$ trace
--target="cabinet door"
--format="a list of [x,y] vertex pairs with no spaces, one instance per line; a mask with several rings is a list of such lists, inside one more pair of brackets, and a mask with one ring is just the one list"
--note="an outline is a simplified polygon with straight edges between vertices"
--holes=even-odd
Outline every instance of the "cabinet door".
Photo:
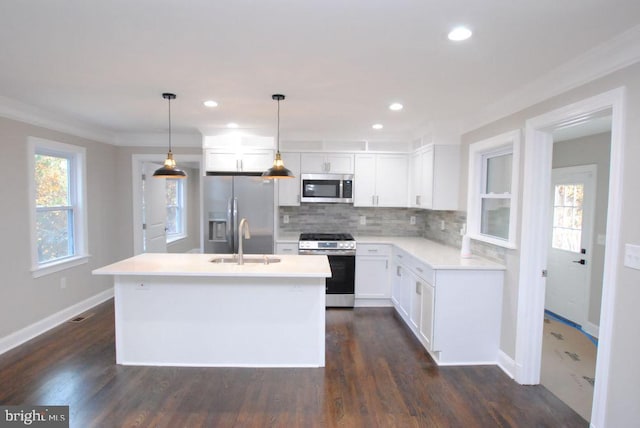
[[223,172],[236,172],[238,169],[238,164],[236,154],[232,153],[227,153],[208,150],[205,153],[205,167],[206,171]]
[[420,207],[420,200],[422,197],[422,158],[421,153],[414,153],[411,158],[411,177],[410,184],[409,207]]
[[426,282],[420,283],[422,292],[421,299],[421,312],[419,330],[419,338],[427,349],[431,351],[435,351],[434,344],[434,330],[435,308],[435,288],[430,284]]
[[303,153],[301,156],[301,173],[324,173],[328,172],[325,157],[325,155],[321,153]]
[[356,260],[355,285],[355,298],[372,298],[374,299],[389,298],[390,293],[388,275],[389,262],[387,257],[376,257],[358,256]]
[[406,155],[377,155],[375,167],[375,183],[376,205],[383,207],[407,207],[407,184],[408,180],[407,169],[408,163]]
[[327,166],[327,172],[337,174],[354,174],[354,156],[351,154],[328,154],[325,159]]
[[277,180],[278,186],[278,202],[279,206],[300,206],[300,153],[281,153],[282,159],[286,168],[292,171],[295,177],[293,178],[281,179]]
[[411,282],[410,297],[411,302],[410,305],[410,328],[416,333],[420,330],[422,298],[421,300],[422,286],[421,282],[414,277]]
[[376,160],[374,155],[364,154],[357,154],[355,161],[354,188],[354,206],[359,206],[368,207],[375,206],[376,167]]
[[431,209],[433,208],[433,195],[434,173],[434,151],[432,146],[421,154],[421,163],[422,168],[421,183],[421,188],[420,207]]
[[274,158],[274,153],[270,150],[265,151],[245,153],[241,155],[239,166],[239,170],[243,172],[264,172],[272,166]]
[[390,279],[391,285],[391,300],[395,307],[398,312],[400,311],[400,301],[402,278],[402,268],[399,264],[392,262],[391,267]]

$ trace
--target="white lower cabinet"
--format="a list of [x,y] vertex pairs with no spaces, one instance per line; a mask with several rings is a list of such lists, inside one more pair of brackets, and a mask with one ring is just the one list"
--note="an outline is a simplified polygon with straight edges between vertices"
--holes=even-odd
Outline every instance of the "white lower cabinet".
[[355,291],[355,296],[356,300],[373,299],[386,301],[388,306],[388,300],[391,296],[391,289],[389,279],[389,271],[390,265],[389,258],[391,251],[391,245],[367,244],[358,244],[356,252]]
[[503,270],[465,269],[434,269],[405,252],[399,251],[394,255],[392,279],[392,301],[398,314],[438,364],[451,365],[495,364],[498,360],[502,304]]
[[298,254],[298,243],[296,242],[276,242],[275,247],[275,253],[278,254],[283,254],[294,255]]

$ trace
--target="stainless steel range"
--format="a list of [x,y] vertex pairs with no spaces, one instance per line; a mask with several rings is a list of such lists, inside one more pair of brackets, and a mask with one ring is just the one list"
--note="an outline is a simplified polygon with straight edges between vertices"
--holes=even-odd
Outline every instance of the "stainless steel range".
[[326,307],[353,307],[355,300],[355,265],[356,243],[352,235],[345,233],[302,233],[299,238],[299,246],[298,255],[327,255],[333,276],[326,279]]

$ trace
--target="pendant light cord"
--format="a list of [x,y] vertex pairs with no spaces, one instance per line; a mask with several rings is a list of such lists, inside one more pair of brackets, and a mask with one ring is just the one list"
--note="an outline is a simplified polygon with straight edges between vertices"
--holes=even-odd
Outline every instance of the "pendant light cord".
[[169,135],[169,153],[173,152],[172,151],[172,143],[171,136],[172,132],[171,123],[171,99],[169,96],[168,101],[168,109]]
[[277,153],[281,153],[279,151],[279,139],[280,119],[280,99],[278,99],[277,102],[277,145]]

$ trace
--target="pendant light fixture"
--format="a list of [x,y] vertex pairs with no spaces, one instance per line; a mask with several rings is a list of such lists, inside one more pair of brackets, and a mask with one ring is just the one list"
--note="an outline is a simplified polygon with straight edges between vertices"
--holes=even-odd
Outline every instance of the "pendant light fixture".
[[169,150],[163,166],[154,172],[153,176],[157,178],[186,178],[187,176],[185,172],[177,168],[176,167],[176,163],[173,157],[171,141],[171,109],[170,105],[172,100],[176,98],[176,95],[171,93],[163,93],[162,97],[168,101],[169,132]]
[[277,118],[277,138],[276,136],[277,149],[274,161],[273,166],[263,173],[262,176],[263,177],[271,179],[290,178],[295,178],[292,172],[284,166],[279,149],[279,140],[280,118],[280,101],[285,99],[285,96],[281,94],[272,94],[272,99],[278,101]]

